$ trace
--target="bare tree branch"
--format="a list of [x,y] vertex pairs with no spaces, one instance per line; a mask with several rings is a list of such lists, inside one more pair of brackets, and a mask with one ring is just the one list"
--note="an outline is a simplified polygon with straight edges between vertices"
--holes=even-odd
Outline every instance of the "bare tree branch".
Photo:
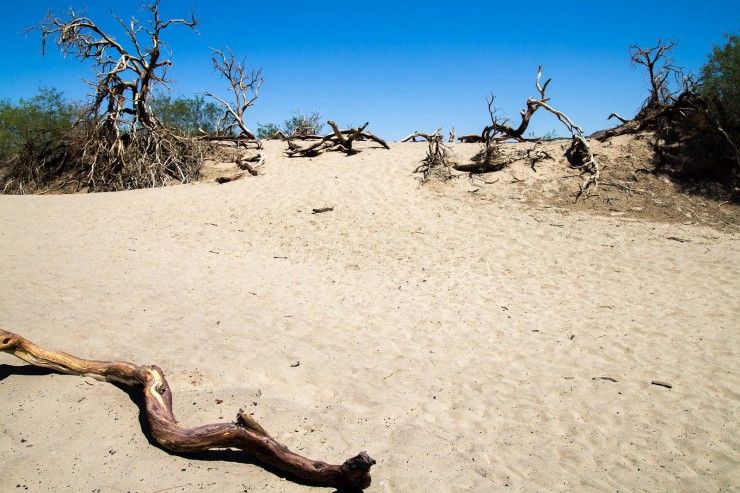
[[115,127],[114,131],[120,135],[121,126],[128,123],[133,126],[140,124],[151,129],[161,126],[148,107],[148,98],[155,83],[166,83],[166,68],[172,65],[171,60],[162,57],[162,32],[175,23],[194,29],[198,22],[193,15],[189,20],[181,19],[162,20],[159,14],[159,0],[145,6],[150,16],[147,27],[141,25],[135,17],[127,24],[119,17],[113,14],[131,44],[131,50],[101,28],[90,18],[69,9],[65,17],[57,17],[51,11],[40,27],[43,52],[49,39],[53,39],[62,53],[66,55],[70,54],[84,61],[91,61],[96,68],[95,94],[91,111],[95,115],[102,115],[104,121]]
[[370,140],[375,142],[387,149],[390,149],[387,143],[382,139],[371,133],[365,131],[369,124],[367,121],[363,126],[355,128],[342,130],[332,121],[327,122],[333,132],[324,136],[317,142],[307,147],[301,147],[292,142],[288,136],[288,149],[285,153],[290,157],[313,157],[327,151],[340,151],[344,152],[349,156],[359,152],[353,148],[353,143],[358,140]]
[[261,70],[247,70],[245,62],[237,60],[232,51],[212,50],[212,60],[214,68],[219,75],[228,81],[233,99],[230,103],[210,92],[205,92],[206,95],[216,100],[223,105],[226,111],[226,116],[232,120],[225,128],[226,132],[230,133],[234,128],[238,128],[239,136],[257,140],[254,134],[245,123],[244,116],[247,109],[254,105],[259,95],[259,91],[264,81]]
[[673,41],[664,42],[659,39],[656,46],[648,48],[643,48],[633,44],[629,49],[631,62],[637,65],[641,65],[647,68],[651,89],[650,94],[644,106],[647,110],[663,105],[670,104],[673,100],[673,96],[667,83],[669,77],[679,72],[674,64],[670,54],[677,43]]

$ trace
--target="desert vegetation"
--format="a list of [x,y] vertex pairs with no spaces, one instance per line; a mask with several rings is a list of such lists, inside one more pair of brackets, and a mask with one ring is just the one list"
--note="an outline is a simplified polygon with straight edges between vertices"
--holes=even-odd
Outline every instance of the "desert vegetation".
[[[157,2],[146,6],[144,20],[133,18],[127,23],[113,14],[121,29],[119,37],[102,29],[94,20],[70,10],[61,18],[51,13],[38,29],[44,50],[51,42],[61,51],[96,69],[96,78],[88,83],[95,91],[90,101],[69,102],[55,89],[43,89],[32,99],[0,103],[0,186],[4,193],[41,193],[57,191],[100,191],[159,186],[196,180],[205,159],[216,154],[240,164],[263,159],[243,153],[239,148],[260,147],[262,139],[286,141],[288,157],[313,157],[327,151],[357,152],[352,142],[370,140],[388,149],[385,140],[367,131],[367,125],[343,129],[329,121],[330,132],[323,134],[322,114],[296,112],[282,124],[270,123],[258,124],[255,132],[248,126],[249,110],[256,104],[265,77],[230,50],[212,49],[212,67],[225,83],[226,96],[208,89],[202,95],[173,97],[166,90],[173,61],[163,56],[167,32],[176,27],[193,30],[198,22],[194,16],[162,20]],[[630,46],[630,61],[645,70],[649,91],[643,104],[633,118],[612,114],[620,125],[589,136],[604,141],[623,134],[648,133],[654,137],[655,171],[693,179],[720,182],[728,195],[737,199],[739,123],[737,97],[738,36],[732,35],[724,46],[714,48],[699,76],[685,73],[671,60],[676,43],[659,41],[654,47]],[[502,116],[492,93],[487,99],[489,121],[480,133],[457,136],[450,130],[449,142],[479,143],[482,149],[468,162],[451,162],[452,148],[443,144],[440,131],[432,134],[415,133],[401,142],[426,138],[432,148],[419,169],[425,182],[431,175],[450,178],[450,168],[465,173],[488,173],[503,170],[514,160],[537,158],[543,151],[502,152],[502,142],[546,142],[557,137],[556,129],[538,137],[527,129],[537,111],[548,112],[558,120],[570,136],[571,143],[565,154],[569,166],[585,175],[576,198],[598,187],[602,168],[582,128],[563,111],[552,105],[548,92],[552,79],[544,80],[541,66],[535,81],[536,95],[528,98],[517,123]],[[317,141],[303,146],[297,141]],[[447,171],[430,173],[437,168]]]
[[256,100],[261,78],[258,71],[246,72],[243,64],[237,61],[233,53],[214,50],[213,65],[230,83],[235,100],[232,104],[210,92],[201,96],[173,98],[156,90],[167,86],[172,61],[166,57],[166,34],[173,28],[195,29],[198,22],[195,17],[164,19],[160,16],[158,1],[144,6],[145,19],[133,18],[127,23],[113,13],[121,32],[113,33],[103,30],[96,21],[69,9],[62,17],[51,13],[36,30],[40,32],[43,51],[52,43],[62,52],[93,68],[96,76],[88,84],[94,92],[90,100],[74,104],[65,103],[59,93],[47,90],[32,100],[2,105],[4,136],[0,185],[5,193],[40,193],[57,190],[76,191],[104,191],[158,186],[195,180],[212,143],[221,140],[256,140],[244,121],[244,113]]
[[[168,85],[175,64],[166,48],[170,33],[177,28],[190,34],[199,23],[194,14],[177,18],[162,18],[157,0],[143,6],[142,15],[125,20],[113,14],[117,25],[115,33],[96,20],[71,9],[60,15],[51,12],[36,29],[43,51],[54,47],[95,74],[88,84],[91,94],[87,100],[71,101],[55,88],[41,88],[35,96],[13,102],[0,100],[0,192],[10,194],[119,191],[189,183],[202,178],[204,165],[209,160],[237,167],[212,179],[220,185],[261,173],[269,152],[289,163],[317,164],[308,159],[333,153],[350,165],[393,149],[386,140],[372,131],[370,122],[341,126],[317,112],[296,112],[282,123],[257,123],[252,115],[266,81],[263,72],[229,48],[211,50],[211,67],[223,85],[195,95],[173,95]],[[536,173],[539,162],[553,161],[579,183],[572,190],[573,201],[584,201],[606,186],[630,194],[652,194],[632,182],[625,182],[600,150],[622,137],[647,142],[652,153],[641,172],[695,182],[719,184],[714,193],[724,202],[740,200],[740,166],[739,37],[732,34],[724,45],[714,48],[699,75],[683,72],[671,57],[678,44],[659,40],[654,47],[629,46],[629,58],[647,77],[647,96],[631,118],[612,113],[616,126],[588,135],[569,110],[552,100],[553,80],[545,77],[543,66],[536,67],[530,94],[516,119],[505,117],[492,92],[481,105],[482,124],[479,132],[457,136],[455,131],[415,132],[400,140],[398,145],[419,141],[421,147],[403,178],[407,179],[412,168],[422,184],[437,181],[446,187],[455,176],[475,180],[504,175],[516,163],[526,162],[526,172]],[[373,460],[364,451],[338,465],[310,459],[288,450],[242,409],[234,421],[189,428],[179,425],[174,417],[172,393],[162,370],[156,366],[142,366],[122,361],[93,361],[42,348],[20,335],[0,329],[0,352],[8,352],[35,366],[116,383],[137,389],[152,436],[161,448],[176,453],[202,452],[217,449],[236,449],[254,456],[270,467],[317,485],[356,490],[368,487]],[[560,127],[538,137],[531,131],[532,120],[549,113]],[[332,204],[299,204],[297,215],[307,209],[318,215],[335,211]],[[403,234],[424,235],[422,229],[442,222],[441,212],[436,219]],[[288,260],[281,252],[270,252],[268,260]],[[249,228],[229,223],[239,234]],[[303,249],[312,248],[308,239],[301,238]],[[455,244],[458,235],[448,234],[449,244]],[[351,248],[367,248],[359,239]],[[358,264],[347,262],[347,269],[360,269]],[[237,216],[241,201],[228,216]],[[414,186],[426,198],[428,189]],[[378,217],[378,229],[388,226]],[[470,152],[462,160],[460,148]],[[513,175],[513,184],[525,182]],[[690,241],[670,236],[670,241]],[[613,377],[594,377],[614,382]],[[316,222],[316,231],[326,231]]]
[[[589,141],[593,139],[604,142],[621,135],[638,134],[649,139],[654,153],[652,173],[667,174],[680,181],[686,181],[689,190],[695,182],[717,184],[709,187],[713,195],[731,200],[738,200],[740,166],[737,93],[737,77],[740,54],[737,36],[728,36],[727,45],[713,49],[699,77],[686,73],[676,66],[671,56],[678,43],[658,41],[653,47],[629,46],[629,58],[635,66],[644,69],[648,83],[648,94],[634,117],[629,119],[613,112],[608,118],[620,121],[616,127],[589,135],[564,112],[553,106],[547,93],[552,79],[542,80],[542,66],[538,70],[535,85],[538,95],[529,98],[516,124],[501,115],[493,94],[487,96],[487,108],[490,122],[480,133],[463,135],[457,138],[460,143],[480,143],[481,150],[471,158],[471,162],[453,163],[437,150],[432,148],[416,171],[422,174],[422,183],[434,175],[449,179],[449,172],[430,174],[432,169],[443,167],[471,174],[499,172],[518,160],[530,161],[533,170],[536,162],[553,157],[548,152],[537,148],[505,153],[501,144],[508,141],[542,143],[558,138],[556,129],[538,138],[527,129],[538,110],[550,113],[560,122],[570,135],[571,142],[564,155],[569,166],[586,176],[575,195],[576,200],[596,190],[602,181],[602,166]],[[439,130],[433,134],[413,133],[400,142],[424,139],[432,143],[440,141]],[[632,191],[626,185],[606,180],[606,186]]]
[[300,111],[296,111],[289,119],[285,120],[282,126],[272,123],[259,124],[257,131],[257,137],[262,140],[289,139],[303,139],[320,138],[318,134],[322,132],[324,127],[322,120],[322,115],[318,112],[313,112],[305,114]]

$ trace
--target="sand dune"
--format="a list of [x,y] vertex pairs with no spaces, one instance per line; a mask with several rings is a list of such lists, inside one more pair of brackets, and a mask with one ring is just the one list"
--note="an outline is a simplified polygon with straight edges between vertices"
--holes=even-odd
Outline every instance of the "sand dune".
[[[0,206],[0,324],[45,345],[88,357],[158,363],[173,385],[177,417],[188,425],[233,418],[238,408],[246,405],[274,436],[302,454],[336,462],[365,449],[377,460],[370,491],[732,491],[740,484],[739,391],[740,236],[736,231],[665,222],[633,221],[565,209],[538,207],[505,197],[495,201],[473,194],[465,182],[420,187],[412,172],[424,152],[423,144],[395,144],[390,151],[369,148],[351,158],[336,154],[290,161],[281,157],[281,144],[269,143],[264,175],[223,185],[206,183],[121,193],[55,196],[1,196]],[[310,487],[286,481],[251,463],[172,456],[149,444],[140,427],[137,405],[115,386],[69,376],[27,374],[10,355],[0,357],[0,441],[0,490],[59,491],[312,491]],[[330,206],[335,210],[314,216],[311,209]],[[650,384],[655,380],[671,383],[671,389]]]

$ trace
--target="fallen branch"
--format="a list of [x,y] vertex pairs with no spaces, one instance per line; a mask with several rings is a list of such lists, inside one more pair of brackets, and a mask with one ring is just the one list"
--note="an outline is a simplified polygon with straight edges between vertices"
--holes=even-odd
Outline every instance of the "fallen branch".
[[9,353],[35,366],[51,369],[62,373],[90,377],[103,381],[114,382],[141,389],[152,436],[163,449],[179,453],[193,453],[212,449],[235,448],[257,457],[261,461],[286,473],[320,485],[337,488],[366,489],[371,483],[370,469],[376,462],[363,452],[339,465],[332,465],[322,462],[308,459],[292,452],[271,437],[251,416],[240,410],[234,423],[219,423],[190,428],[185,428],[177,423],[172,410],[172,393],[161,369],[156,366],[138,366],[131,363],[84,360],[65,353],[46,350],[36,345],[19,335],[0,329],[0,351]]
[[[265,162],[265,158],[260,157],[262,156],[256,155],[257,160],[245,159],[238,159],[236,162],[237,166],[242,170],[249,172],[253,176],[258,176],[259,172],[259,168],[263,166]],[[253,165],[250,163],[257,162],[257,164]]]
[[416,142],[416,139],[419,138],[429,141],[435,140],[441,138],[441,128],[435,131],[434,133],[430,134],[419,132],[415,132],[401,140],[399,142],[403,143],[408,142]]
[[391,149],[383,139],[365,131],[369,123],[366,122],[363,126],[356,128],[342,130],[332,121],[327,122],[333,132],[319,139],[319,141],[307,147],[301,147],[294,143],[289,138],[286,154],[290,157],[314,157],[324,152],[331,151],[339,151],[344,152],[349,156],[359,152],[353,148],[353,142],[361,140],[371,140],[379,144],[386,149]]
[[[243,177],[245,173],[241,172],[240,172],[229,175],[221,176],[220,176],[215,179],[215,182],[219,184],[223,184],[238,180],[239,179]],[[252,174],[251,171],[250,174]]]

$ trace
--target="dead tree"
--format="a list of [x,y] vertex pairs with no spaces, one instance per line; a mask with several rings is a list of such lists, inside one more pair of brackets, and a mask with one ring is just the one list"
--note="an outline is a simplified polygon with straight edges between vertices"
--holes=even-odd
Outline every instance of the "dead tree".
[[647,70],[651,88],[650,94],[643,107],[643,111],[649,111],[656,108],[670,104],[673,100],[673,94],[669,86],[669,78],[679,73],[674,64],[670,54],[676,45],[673,41],[667,42],[663,42],[659,39],[655,47],[647,48],[643,48],[633,44],[629,49],[632,64],[644,66]]
[[212,57],[213,66],[217,73],[229,83],[232,96],[232,103],[228,102],[224,99],[210,92],[204,94],[214,99],[223,105],[225,109],[225,113],[222,119],[222,131],[225,136],[233,136],[239,139],[257,140],[254,134],[246,125],[244,117],[247,110],[254,105],[259,95],[259,91],[264,81],[261,70],[248,70],[244,61],[237,60],[232,51],[213,50]]
[[117,16],[112,14],[122,28],[130,46],[126,46],[101,28],[90,18],[78,15],[71,8],[64,19],[50,13],[40,27],[43,53],[49,38],[53,38],[64,55],[71,54],[82,61],[91,61],[96,68],[95,95],[91,111],[97,115],[103,113],[106,123],[114,126],[119,132],[122,124],[141,125],[151,129],[161,126],[147,105],[154,85],[167,83],[166,71],[172,64],[171,60],[163,57],[162,49],[164,45],[161,34],[172,25],[180,25],[193,29],[197,24],[195,17],[164,20],[159,15],[159,0],[146,6],[150,16],[149,22],[144,26],[134,17],[127,23]]
[[234,422],[210,424],[191,428],[183,427],[174,417],[172,391],[161,369],[157,366],[139,366],[131,363],[118,361],[113,362],[86,360],[64,353],[47,350],[16,334],[0,329],[0,352],[7,352],[32,365],[67,374],[80,375],[139,389],[144,404],[151,434],[156,441],[163,449],[177,453],[190,453],[216,449],[239,449],[286,473],[322,486],[354,490],[367,488],[371,483],[370,468],[376,462],[363,452],[339,465],[333,465],[303,457],[289,450],[273,438],[247,413],[240,410]]
[[595,137],[602,141],[615,136],[655,130],[666,109],[676,101],[676,93],[671,90],[671,78],[680,79],[682,75],[681,71],[675,66],[670,55],[676,44],[675,42],[663,42],[659,39],[655,47],[643,48],[636,45],[630,46],[629,51],[630,59],[633,65],[646,67],[650,88],[649,93],[642,106],[635,117],[631,119],[627,119],[615,113],[610,114],[608,119],[614,118],[620,121],[620,125],[615,128],[595,133]]
[[[95,81],[90,83],[94,92],[87,118],[83,118],[63,142],[63,161],[74,167],[80,181],[84,181],[89,190],[112,190],[163,185],[172,180],[186,182],[195,178],[202,163],[202,150],[197,143],[177,137],[163,127],[150,108],[148,102],[154,88],[167,82],[167,70],[173,64],[163,53],[164,44],[163,35],[170,27],[178,25],[194,29],[197,23],[195,17],[164,20],[159,15],[159,1],[144,6],[149,18],[143,23],[133,17],[128,23],[113,14],[123,32],[123,36],[117,37],[102,29],[95,21],[70,9],[63,18],[50,13],[40,27],[43,52],[49,40],[53,40],[62,53],[92,64],[96,72]],[[63,168],[55,157],[39,156],[46,166]]]
[[390,149],[387,143],[382,139],[371,133],[365,131],[370,123],[365,123],[362,127],[342,130],[332,121],[327,122],[333,132],[324,136],[317,142],[307,147],[302,147],[288,140],[288,149],[286,153],[288,157],[314,157],[324,152],[331,151],[338,151],[345,152],[348,156],[360,152],[353,148],[353,142],[360,140],[370,140],[376,142],[386,149]]
[[723,127],[716,115],[712,113],[706,100],[698,93],[696,80],[676,68],[669,54],[677,44],[673,42],[664,43],[659,40],[657,46],[649,48],[630,46],[630,58],[634,64],[645,67],[650,82],[649,95],[636,115],[631,121],[615,114],[609,115],[621,121],[617,127],[599,132],[593,135],[601,141],[620,135],[650,132],[654,138],[653,146],[656,158],[656,171],[668,172],[677,176],[688,176],[696,178],[724,181],[735,194],[740,182],[740,154],[737,143]]
[[521,120],[518,126],[514,127],[506,120],[499,119],[496,115],[495,100],[493,94],[487,98],[489,115],[492,123],[484,128],[480,138],[486,146],[481,157],[483,159],[481,169],[491,167],[490,155],[491,143],[505,140],[532,141],[533,139],[524,138],[524,133],[527,129],[532,117],[540,108],[552,114],[566,127],[571,134],[572,138],[569,161],[572,167],[590,174],[581,185],[577,198],[591,187],[597,186],[600,173],[600,166],[593,153],[581,127],[577,125],[566,115],[552,106],[546,92],[552,79],[548,79],[542,84],[542,67],[539,66],[535,86],[540,96],[528,98],[525,109],[520,112]]

